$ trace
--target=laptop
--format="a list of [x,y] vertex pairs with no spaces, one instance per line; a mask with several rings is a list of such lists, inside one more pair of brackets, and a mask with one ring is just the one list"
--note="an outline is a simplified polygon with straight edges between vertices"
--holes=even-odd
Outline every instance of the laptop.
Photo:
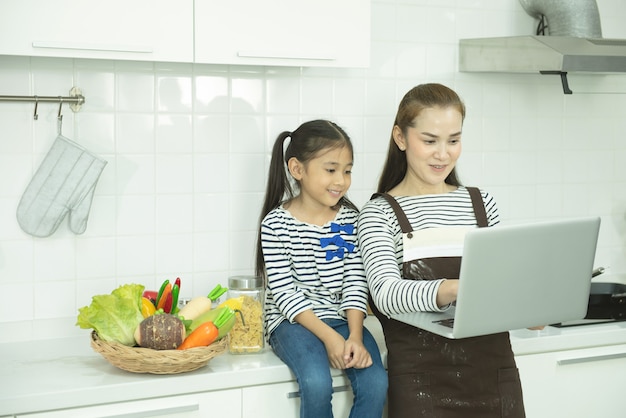
[[444,312],[416,312],[391,315],[391,318],[452,339],[470,337],[582,319],[587,312],[594,261],[600,224],[600,217],[586,217],[512,225],[498,225],[494,227],[472,229],[466,233],[463,246],[457,299],[455,305]]

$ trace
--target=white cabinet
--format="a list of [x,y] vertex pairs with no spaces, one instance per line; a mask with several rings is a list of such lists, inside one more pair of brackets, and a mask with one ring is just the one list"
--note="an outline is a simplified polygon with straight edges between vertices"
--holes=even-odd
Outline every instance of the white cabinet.
[[3,0],[0,4],[0,54],[9,55],[45,56],[80,58],[118,59],[131,60],[189,62],[193,61],[193,0],[109,0],[105,1],[91,0]]
[[76,408],[29,414],[17,415],[16,418],[26,417],[33,418],[116,418],[140,418],[149,417],[172,418],[194,418],[217,417],[240,418],[241,389],[233,389],[220,391],[179,396],[157,398],[153,399]]
[[336,67],[365,67],[369,65],[370,36],[370,0],[228,0],[195,0],[195,62],[252,65],[317,66]]
[[110,0],[105,2],[93,0],[3,0],[0,4],[0,54],[31,56],[222,64],[342,67],[365,67],[369,65],[370,43],[370,0],[228,0]]
[[[243,388],[242,418],[293,418],[299,416],[300,400],[299,401],[298,385],[295,381],[275,384]],[[353,396],[349,380],[344,376],[338,376],[333,379],[333,386],[334,392],[332,401],[333,407],[333,415],[336,417],[348,417],[353,403]]]
[[623,398],[626,385],[626,344],[517,356],[516,360],[522,381],[527,418],[550,418],[557,417],[580,418],[598,417],[607,418],[625,417]]

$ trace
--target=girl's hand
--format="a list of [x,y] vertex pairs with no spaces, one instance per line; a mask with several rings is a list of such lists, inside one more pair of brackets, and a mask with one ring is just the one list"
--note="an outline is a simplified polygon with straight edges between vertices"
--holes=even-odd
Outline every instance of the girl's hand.
[[366,368],[372,365],[373,363],[372,359],[369,353],[361,341],[351,340],[353,339],[349,338],[345,342],[345,350],[343,360],[346,368],[351,368],[353,367],[359,369]]
[[343,337],[338,333],[333,330],[328,337],[323,340],[327,353],[329,362],[331,367],[338,369],[345,369],[344,354],[345,341]]

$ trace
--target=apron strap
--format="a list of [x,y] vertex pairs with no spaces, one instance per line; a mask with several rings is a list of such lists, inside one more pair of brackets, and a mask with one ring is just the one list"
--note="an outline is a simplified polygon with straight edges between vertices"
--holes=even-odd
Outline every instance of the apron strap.
[[371,196],[370,200],[371,199],[380,196],[386,199],[394,211],[400,226],[403,234],[409,234],[408,237],[411,238],[413,229],[406,215],[395,198],[387,193],[376,193]]
[[[374,193],[370,199],[380,196],[384,198],[390,205],[394,211],[397,218],[403,234],[410,234],[413,230],[413,229],[406,215],[394,197],[386,193]],[[475,187],[466,187],[470,195],[475,216],[479,227],[487,227],[488,223],[484,204],[479,189]]]
[[475,216],[477,221],[478,227],[487,227],[488,223],[485,209],[481,194],[478,188],[472,187],[466,187],[469,193],[471,198]]

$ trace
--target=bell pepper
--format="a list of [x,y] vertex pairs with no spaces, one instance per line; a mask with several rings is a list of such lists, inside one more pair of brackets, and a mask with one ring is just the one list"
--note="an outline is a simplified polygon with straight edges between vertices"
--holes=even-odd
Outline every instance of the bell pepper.
[[156,310],[155,306],[151,300],[145,297],[142,297],[141,302],[141,312],[144,319],[150,316],[155,314]]
[[226,306],[227,306],[236,311],[241,310],[244,298],[244,296],[240,296],[238,297],[230,298],[220,304],[218,307],[219,308]]

